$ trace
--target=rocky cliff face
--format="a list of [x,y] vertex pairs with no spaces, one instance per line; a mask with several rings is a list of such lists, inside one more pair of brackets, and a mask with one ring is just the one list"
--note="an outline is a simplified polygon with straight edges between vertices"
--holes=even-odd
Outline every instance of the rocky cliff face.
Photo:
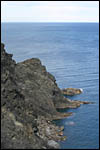
[[1,44],[1,148],[4,149],[52,149],[59,148],[57,141],[61,140],[65,140],[65,137],[62,137],[64,127],[58,127],[50,121],[54,119],[60,119],[68,116],[73,113],[59,113],[56,108],[74,108],[78,107],[82,104],[88,104],[91,102],[84,101],[86,102],[78,101],[79,100],[73,101],[64,97],[62,92],[59,88],[56,83],[55,77],[46,71],[46,67],[42,65],[40,60],[35,58],[30,59],[16,64],[16,63],[12,58],[13,54],[7,54],[4,48],[4,44]]
[[56,108],[59,108],[63,106],[67,107],[69,101],[65,100],[65,99],[61,93],[61,91],[57,86],[55,78],[51,74],[47,72],[45,66],[42,66],[42,65],[39,59],[33,58],[17,64],[16,63],[12,58],[12,54],[7,54],[4,48],[4,44],[1,44],[1,143],[2,149],[8,148],[11,149],[21,148],[22,149],[32,149],[51,148],[47,141],[48,138],[43,137],[39,136],[39,134],[38,129],[39,125],[36,121],[40,119],[38,118],[44,117],[44,120],[51,120],[55,118],[64,117],[64,115],[57,112]]

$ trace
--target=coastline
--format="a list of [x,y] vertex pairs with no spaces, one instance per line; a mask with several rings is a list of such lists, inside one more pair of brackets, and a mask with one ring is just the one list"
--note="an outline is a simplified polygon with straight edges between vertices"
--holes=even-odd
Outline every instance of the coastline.
[[64,127],[59,127],[55,126],[52,122],[52,120],[61,119],[69,116],[73,114],[71,113],[60,113],[56,110],[58,109],[71,108],[76,108],[80,106],[82,105],[80,104],[89,104],[89,102],[84,102],[76,100],[77,101],[73,101],[69,99],[64,97],[61,90],[57,85],[56,80],[54,76],[47,72],[45,66],[43,66],[40,60],[35,58],[29,59],[19,63],[16,63],[12,58],[13,54],[7,54],[4,48],[4,44],[1,44],[1,99],[1,108],[2,112],[1,116],[2,142],[2,149],[9,148],[30,148],[35,149],[41,148],[45,149],[54,148],[60,148],[57,142],[57,141],[61,140],[65,140],[66,137],[63,137],[63,133]]

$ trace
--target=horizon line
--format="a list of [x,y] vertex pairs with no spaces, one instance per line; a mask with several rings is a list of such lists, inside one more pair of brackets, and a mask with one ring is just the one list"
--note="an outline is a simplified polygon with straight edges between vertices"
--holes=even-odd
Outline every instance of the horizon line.
[[18,22],[16,21],[12,22],[14,21],[4,22],[1,21],[1,23],[98,23],[100,22],[96,22],[88,21],[90,22],[85,22],[79,21],[81,22],[77,21],[79,22],[75,21],[77,22],[58,22],[60,21],[53,22],[48,22],[50,21],[46,22],[46,21],[41,22],[43,21],[33,22],[26,22],[22,21],[24,22]]

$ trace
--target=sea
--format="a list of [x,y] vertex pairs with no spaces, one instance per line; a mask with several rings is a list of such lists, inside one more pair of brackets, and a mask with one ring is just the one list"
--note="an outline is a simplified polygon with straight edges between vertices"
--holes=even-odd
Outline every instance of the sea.
[[56,124],[61,126],[62,124],[64,127],[64,136],[67,136],[67,140],[60,142],[61,149],[99,149],[99,23],[40,23],[27,23],[1,23],[1,39],[5,46],[6,51],[13,54],[13,58],[16,62],[20,62],[30,58],[39,58],[42,62],[42,64],[46,66],[47,71],[54,75],[57,83],[60,88],[66,88],[70,87],[77,88],[83,88],[83,93],[79,95],[73,96],[68,97],[73,100],[81,100],[85,101],[94,102],[94,104],[85,104],[75,109],[70,109],[58,110],[64,112],[73,112],[73,115],[67,118],[56,121]]

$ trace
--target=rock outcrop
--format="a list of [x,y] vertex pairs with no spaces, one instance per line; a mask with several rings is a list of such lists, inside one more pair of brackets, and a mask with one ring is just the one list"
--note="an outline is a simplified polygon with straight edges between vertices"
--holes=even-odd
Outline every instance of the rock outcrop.
[[36,58],[33,58],[16,64],[16,63],[12,58],[13,54],[7,54],[4,48],[4,44],[1,44],[1,148],[4,149],[43,149],[58,148],[59,146],[57,142],[59,140],[64,140],[65,138],[66,137],[62,137],[63,133],[63,127],[59,127],[55,126],[52,122],[53,119],[60,119],[73,114],[71,113],[61,113],[57,111],[57,108],[72,108],[79,107],[81,103],[81,102],[76,101],[74,102],[64,97],[61,91],[58,86],[57,87],[56,81],[54,76],[47,72],[45,66],[42,65],[40,60]]
[[77,94],[81,94],[83,91],[80,87],[79,89],[75,88],[64,88],[66,89],[62,89],[62,94],[70,96],[77,95]]

